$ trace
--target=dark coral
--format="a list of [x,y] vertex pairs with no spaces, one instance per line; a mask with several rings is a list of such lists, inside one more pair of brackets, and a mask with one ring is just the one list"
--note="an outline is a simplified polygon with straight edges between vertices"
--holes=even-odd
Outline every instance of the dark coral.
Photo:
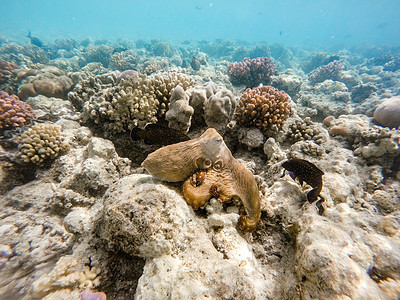
[[34,114],[33,110],[29,105],[22,101],[15,95],[10,95],[6,92],[0,91],[0,130],[9,129],[22,126],[27,122],[33,118],[34,118]]
[[276,69],[274,64],[271,59],[265,57],[261,57],[253,59],[247,57],[241,62],[236,62],[229,65],[227,71],[231,81],[235,85],[239,85],[243,84],[250,88],[258,86],[260,84],[267,84],[271,81],[271,76],[276,73]]
[[246,126],[254,126],[259,128],[264,131],[268,130],[271,126],[275,125],[279,128],[289,116],[292,107],[290,98],[284,91],[280,91],[270,86],[262,86],[260,87],[246,90],[241,97],[237,108],[235,117],[239,124]]
[[343,66],[341,62],[340,62],[336,60],[334,61],[329,63],[316,69],[309,74],[309,79],[311,84],[314,85],[317,83],[319,83],[329,79],[332,80],[337,80],[341,71],[343,70]]

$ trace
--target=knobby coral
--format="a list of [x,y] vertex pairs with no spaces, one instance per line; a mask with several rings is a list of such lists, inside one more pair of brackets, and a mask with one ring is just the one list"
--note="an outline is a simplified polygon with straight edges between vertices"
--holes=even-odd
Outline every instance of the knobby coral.
[[261,83],[263,84],[267,84],[271,81],[271,76],[276,73],[276,69],[271,59],[265,57],[261,57],[253,59],[247,57],[241,62],[236,62],[229,65],[227,71],[230,78],[233,84],[237,85],[244,84],[248,87],[253,87],[257,86]]
[[18,141],[19,144],[18,149],[24,162],[31,162],[35,164],[43,164],[47,160],[53,159],[60,155],[61,152],[68,150],[68,144],[64,142],[64,138],[62,132],[62,127],[54,124],[36,124],[19,136]]
[[34,118],[34,114],[33,110],[30,105],[22,101],[15,95],[10,95],[0,90],[0,129],[5,129],[19,127],[24,125],[33,118]]
[[235,117],[239,124],[246,126],[254,126],[259,128],[264,131],[269,130],[273,125],[279,128],[288,117],[292,109],[290,97],[283,91],[280,91],[270,86],[262,86],[255,88],[246,90],[241,97],[236,112]]
[[310,83],[313,85],[324,81],[328,79],[335,80],[337,80],[340,73],[343,69],[343,64],[339,61],[335,60],[325,65],[320,67],[311,72],[310,71],[309,77]]
[[183,187],[183,193],[186,200],[189,204],[195,208],[202,207],[207,201],[213,197],[219,198],[222,201],[229,201],[232,199],[241,200],[247,215],[241,216],[239,220],[239,226],[246,231],[252,231],[256,226],[260,218],[260,199],[257,184],[253,175],[248,169],[234,158],[220,134],[214,128],[210,128],[198,138],[183,142],[166,146],[161,148],[150,154],[141,165],[152,175],[165,181],[174,182],[185,181]]
[[114,133],[123,132],[131,129],[136,126],[143,127],[149,122],[156,123],[158,119],[164,117],[169,105],[169,99],[174,88],[179,85],[185,90],[194,84],[194,80],[190,77],[184,74],[176,73],[161,73],[146,77],[145,75],[134,77],[128,77],[121,81],[119,85],[102,91],[93,96],[84,104],[83,111],[83,116],[88,120],[92,120],[97,124],[101,124],[106,133]]

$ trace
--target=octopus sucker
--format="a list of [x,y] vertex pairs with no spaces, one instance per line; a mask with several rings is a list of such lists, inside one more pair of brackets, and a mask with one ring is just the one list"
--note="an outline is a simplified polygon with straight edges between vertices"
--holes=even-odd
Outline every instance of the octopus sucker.
[[184,181],[183,186],[183,194],[185,199],[189,205],[196,209],[205,205],[209,199],[213,197],[217,198],[224,202],[230,201],[234,198],[240,198],[247,215],[240,216],[239,223],[240,228],[245,231],[253,231],[255,228],[261,216],[260,207],[260,198],[257,184],[253,175],[247,168],[235,159],[219,134],[215,129],[211,128],[204,133],[199,138],[170,145],[161,148],[150,154],[143,163],[142,166],[152,175],[162,180],[173,182]]

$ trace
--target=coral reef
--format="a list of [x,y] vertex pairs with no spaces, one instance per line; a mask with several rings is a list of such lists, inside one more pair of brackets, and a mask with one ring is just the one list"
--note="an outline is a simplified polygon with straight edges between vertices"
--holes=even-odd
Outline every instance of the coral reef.
[[24,125],[35,117],[34,111],[30,105],[22,101],[15,95],[10,95],[5,92],[0,91],[0,130],[8,129],[18,127],[24,126]]
[[276,73],[276,69],[271,59],[265,57],[261,57],[253,59],[247,57],[241,62],[236,62],[228,66],[227,72],[231,80],[234,85],[239,85],[243,84],[250,88],[258,86],[260,84],[269,84],[271,80],[271,76]]
[[101,63],[104,67],[108,67],[108,66],[110,62],[112,53],[114,49],[110,46],[106,45],[88,45],[85,50],[84,57],[87,63],[96,62],[97,62]]
[[22,158],[25,162],[29,162],[40,165],[46,161],[51,160],[59,156],[64,151],[68,150],[68,144],[64,142],[64,138],[62,132],[62,126],[51,124],[36,124],[30,128],[18,137],[18,150],[20,153]]
[[375,109],[374,113],[374,117],[375,119],[380,125],[389,127],[393,128],[397,128],[400,127],[400,96],[395,96],[397,97],[392,97],[385,100]]
[[241,97],[235,114],[235,118],[241,126],[253,126],[257,127],[263,131],[270,129],[272,127],[281,127],[285,120],[288,118],[292,108],[290,97],[284,92],[269,86],[262,86],[260,87],[246,90]]
[[111,134],[131,130],[134,126],[144,127],[148,122],[156,123],[159,117],[164,117],[169,105],[169,99],[174,88],[179,85],[184,89],[186,89],[194,84],[194,80],[190,77],[184,74],[178,73],[160,73],[147,77],[143,75],[136,77],[128,77],[121,81],[119,85],[101,91],[93,96],[84,104],[83,111],[83,116],[86,120],[90,120],[102,127],[105,132]]
[[[21,45],[0,36],[0,90],[0,96],[23,106],[29,104],[34,112],[36,125],[30,125],[33,116],[12,122],[0,129],[0,295],[5,299],[193,299],[397,299],[400,294],[400,141],[397,102],[400,92],[399,49],[393,46],[357,46],[340,50],[335,54],[277,43],[220,40],[210,41],[124,41],[59,39],[54,41],[41,34],[46,44],[33,37],[30,45]],[[314,164],[323,174],[323,180],[308,180],[284,162],[304,161]],[[262,111],[269,113],[285,120],[278,124],[266,119]],[[244,92],[245,85],[265,82],[273,87],[255,86]],[[202,17],[209,9],[199,5],[196,9]],[[279,33],[284,43],[287,33],[284,29]],[[295,172],[285,177],[285,167]],[[5,100],[0,99],[0,109],[4,109]],[[296,174],[299,182],[291,180]],[[271,108],[274,101],[279,108]]]
[[339,77],[340,73],[343,69],[344,68],[341,62],[336,60],[335,60],[325,65],[320,67],[312,71],[309,75],[309,80],[312,85],[322,82],[329,79],[330,80],[337,80]]
[[133,69],[136,69],[137,65],[139,61],[139,56],[131,50],[127,50],[129,51],[125,51],[117,53],[112,54],[111,58],[110,59],[110,68],[122,71]]

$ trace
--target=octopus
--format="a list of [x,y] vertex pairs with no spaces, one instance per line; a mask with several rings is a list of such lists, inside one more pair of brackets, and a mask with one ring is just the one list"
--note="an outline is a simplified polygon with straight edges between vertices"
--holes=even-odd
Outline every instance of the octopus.
[[285,173],[286,169],[289,173],[290,176],[294,181],[297,177],[301,186],[303,185],[303,181],[310,185],[313,189],[307,193],[307,198],[310,204],[317,200],[320,193],[322,189],[323,182],[322,180],[322,176],[324,172],[310,162],[306,160],[300,159],[293,159],[284,162],[281,166],[285,169],[282,175],[282,177]]
[[164,181],[171,182],[178,182],[183,181],[183,194],[186,202],[195,209],[202,207],[213,197],[217,198],[223,202],[227,202],[233,200],[240,200],[246,213],[239,218],[239,226],[243,231],[250,232],[254,230],[261,216],[260,207],[260,198],[257,184],[253,175],[248,169],[234,158],[231,152],[226,145],[221,135],[214,128],[209,128],[198,138],[178,143],[165,146],[149,154],[142,165],[151,175]]

